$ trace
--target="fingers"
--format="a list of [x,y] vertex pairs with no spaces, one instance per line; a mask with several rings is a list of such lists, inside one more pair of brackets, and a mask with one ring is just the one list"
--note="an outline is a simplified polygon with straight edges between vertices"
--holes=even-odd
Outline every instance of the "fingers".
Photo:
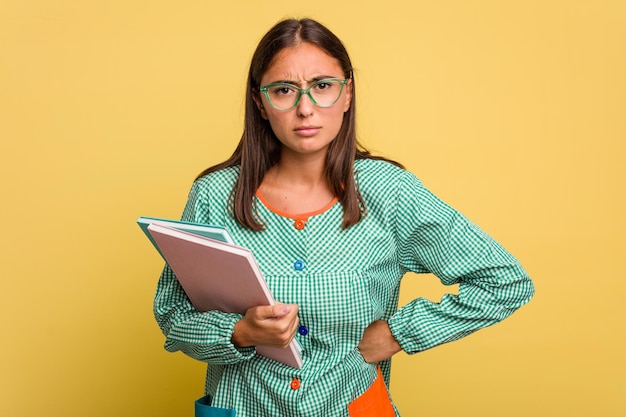
[[370,324],[363,334],[362,339],[358,346],[362,356],[369,363],[375,363],[389,358],[402,349],[393,336],[387,322],[379,320]]
[[279,347],[286,347],[291,341],[295,335],[299,324],[299,319],[297,315],[298,309],[297,305],[279,304],[272,307],[273,316],[267,318],[265,322],[268,331],[272,332],[275,337],[275,341]]
[[299,321],[296,315],[296,317],[288,323],[282,324],[277,324],[276,328],[275,337],[274,339],[277,346],[280,347],[287,347],[291,341],[294,337],[298,327]]
[[261,319],[280,318],[288,315],[291,313],[293,316],[297,315],[298,308],[297,305],[291,304],[279,304],[281,303],[271,306],[258,306],[256,312],[260,320]]
[[298,306],[293,304],[278,304],[271,306],[260,306],[254,307],[248,310],[245,315],[235,326],[232,339],[235,344],[239,346],[248,346],[259,345],[279,347],[286,347],[291,341],[295,335],[299,324],[299,320],[297,314],[298,310]]

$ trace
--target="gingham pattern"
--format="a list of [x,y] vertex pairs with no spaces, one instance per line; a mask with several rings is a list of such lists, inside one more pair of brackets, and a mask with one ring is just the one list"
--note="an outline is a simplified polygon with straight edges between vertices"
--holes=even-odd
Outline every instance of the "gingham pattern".
[[[209,363],[205,390],[214,397],[213,406],[235,409],[239,417],[312,416],[347,416],[347,404],[365,391],[376,378],[376,366],[366,363],[356,348],[365,328],[376,319],[387,320],[395,337],[406,352],[415,353],[454,340],[504,319],[531,298],[534,288],[527,275],[515,258],[468,220],[429,192],[414,175],[385,162],[361,159],[355,163],[356,180],[367,206],[367,214],[358,224],[346,230],[341,230],[342,210],[339,202],[325,212],[309,217],[303,230],[296,230],[293,219],[276,214],[257,199],[256,206],[260,217],[266,224],[266,231],[254,232],[241,228],[228,214],[227,201],[238,172],[236,168],[223,170],[204,177],[193,184],[182,220],[227,226],[237,243],[252,249],[277,301],[298,304],[300,322],[308,328],[308,335],[296,335],[303,348],[303,369],[297,370],[257,355],[253,348],[237,349],[230,342],[233,326],[241,316],[218,312],[196,313],[169,268],[165,268],[158,285],[155,301],[155,316],[166,337],[165,348],[169,351],[181,351],[194,358]],[[460,283],[458,295],[446,295],[437,303],[419,297],[399,310],[397,306],[400,280],[408,270],[420,273],[433,272],[445,285]],[[380,364],[388,385],[390,360]],[[289,386],[293,378],[300,378],[301,386],[296,391]],[[293,266],[299,260],[305,263],[301,272]]]

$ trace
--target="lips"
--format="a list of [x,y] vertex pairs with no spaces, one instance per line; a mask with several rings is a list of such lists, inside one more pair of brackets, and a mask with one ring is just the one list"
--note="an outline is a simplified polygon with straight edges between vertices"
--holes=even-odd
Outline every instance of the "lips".
[[318,133],[321,128],[322,127],[314,126],[301,126],[294,129],[294,130],[297,135],[308,137],[308,136],[312,136]]

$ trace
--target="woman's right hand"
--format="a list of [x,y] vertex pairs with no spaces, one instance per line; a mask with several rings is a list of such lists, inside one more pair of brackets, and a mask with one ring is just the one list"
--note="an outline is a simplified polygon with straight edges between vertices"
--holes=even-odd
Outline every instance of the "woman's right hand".
[[278,304],[271,306],[259,306],[253,307],[247,310],[243,318],[236,323],[231,340],[236,347],[246,347],[259,345],[282,348],[287,347],[295,335],[299,325],[298,312],[298,306],[294,304]]

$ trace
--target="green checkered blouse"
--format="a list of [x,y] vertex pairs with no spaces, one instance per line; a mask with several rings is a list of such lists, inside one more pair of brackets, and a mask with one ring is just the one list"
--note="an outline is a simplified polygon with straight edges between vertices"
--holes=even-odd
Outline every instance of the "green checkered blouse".
[[[255,201],[257,212],[266,225],[265,231],[255,232],[241,227],[229,214],[228,198],[238,174],[238,168],[225,169],[208,175],[194,182],[182,218],[186,221],[222,225],[228,228],[236,242],[252,250],[276,300],[299,305],[300,332],[296,336],[303,349],[303,368],[298,370],[255,354],[255,348],[236,348],[231,342],[233,327],[242,316],[214,311],[202,313],[195,311],[169,268],[165,268],[159,281],[154,304],[155,317],[166,337],[165,350],[181,351],[193,358],[208,363],[205,391],[213,397],[213,406],[236,409],[238,417],[285,416],[348,416],[347,405],[366,390],[377,376],[376,365],[366,363],[357,348],[364,330],[372,322],[379,319],[387,320],[395,338],[406,353],[416,353],[459,338],[504,319],[532,298],[534,287],[527,274],[515,258],[476,226],[428,191],[413,174],[386,162],[366,159],[355,162],[355,178],[366,205],[366,214],[360,222],[346,230],[342,230],[342,206],[337,202],[321,213],[289,217],[276,213],[259,199]],[[445,286],[459,283],[458,295],[445,295],[438,303],[419,297],[401,308],[397,309],[400,281],[407,271],[435,274]],[[388,387],[390,360],[380,364]],[[298,220],[305,220],[303,229],[294,226]]]

